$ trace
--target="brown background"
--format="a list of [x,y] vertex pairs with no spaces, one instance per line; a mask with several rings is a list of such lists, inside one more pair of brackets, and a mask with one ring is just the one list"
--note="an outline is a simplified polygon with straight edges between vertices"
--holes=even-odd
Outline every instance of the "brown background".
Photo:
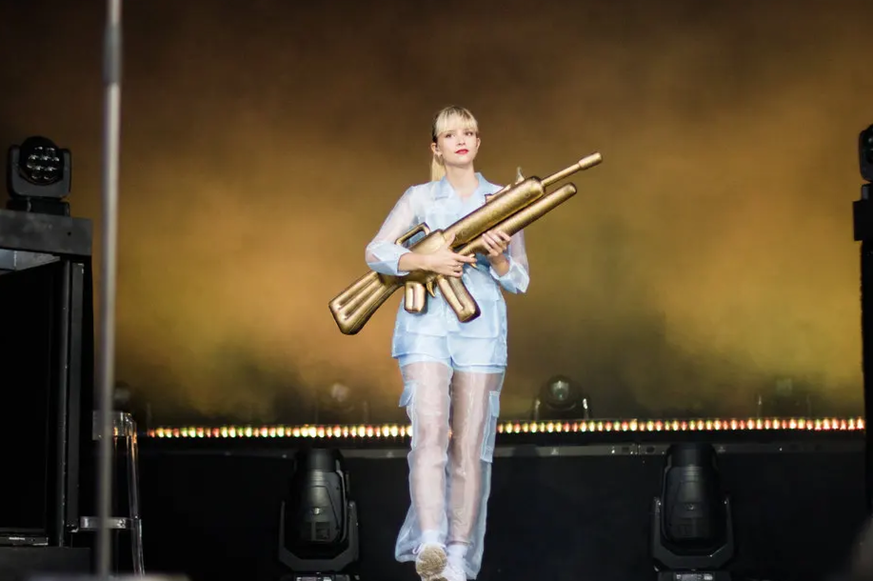
[[[861,411],[858,251],[851,231],[851,203],[859,194],[856,135],[873,121],[873,77],[868,66],[873,2],[582,1],[560,2],[325,2],[160,0],[124,3],[125,57],[121,201],[118,374],[167,417],[190,412],[225,415],[241,421],[282,421],[302,399],[339,381],[368,394],[375,409],[394,410],[400,379],[388,352],[395,300],[381,310],[358,337],[341,336],[327,310],[327,301],[364,271],[363,248],[404,188],[427,179],[431,113],[447,103],[463,103],[479,117],[483,143],[477,167],[493,182],[507,182],[520,164],[527,174],[546,175],[593,151],[603,152],[605,164],[575,178],[581,194],[527,231],[532,280],[528,295],[510,297],[510,361],[503,416],[524,416],[538,387],[554,373],[568,374],[590,392],[597,415],[752,414],[755,397],[786,377],[827,403],[820,411]],[[0,2],[0,146],[42,133],[74,152],[74,214],[100,220],[102,3]]]

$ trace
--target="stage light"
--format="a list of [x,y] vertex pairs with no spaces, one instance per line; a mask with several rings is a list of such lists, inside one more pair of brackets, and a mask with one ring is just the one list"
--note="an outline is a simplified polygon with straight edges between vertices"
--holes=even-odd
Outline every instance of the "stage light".
[[[860,132],[858,139],[858,150],[860,175],[867,183],[862,183],[860,199],[853,202],[853,215],[854,241],[860,241],[861,317],[862,361],[865,417],[869,418],[873,413],[873,374],[870,370],[873,365],[873,295],[869,290],[873,284],[873,211],[873,156],[873,124]],[[873,446],[869,442],[869,432],[866,437],[867,443],[865,447],[867,509],[873,511]]]
[[859,152],[860,172],[863,179],[869,182],[873,182],[873,124],[859,134],[859,141],[858,148]]
[[7,176],[7,188],[10,199],[6,209],[69,216],[69,204],[63,201],[70,193],[72,164],[70,151],[59,147],[49,139],[41,136],[34,136],[26,138],[21,145],[12,145],[8,153]]
[[651,530],[652,556],[661,581],[718,581],[731,579],[724,567],[734,556],[734,542],[730,499],[722,492],[716,461],[716,453],[711,445],[700,443],[685,443],[672,445],[668,451],[662,483],[661,496],[654,499]]
[[549,379],[542,387],[539,394],[534,403],[533,421],[546,420],[585,420],[590,419],[590,409],[588,397],[583,393],[580,386],[564,375],[556,375]]
[[335,383],[325,390],[319,390],[316,402],[315,416],[312,421],[316,424],[332,425],[337,424],[369,424],[369,405],[367,400],[358,392],[341,383]]
[[340,452],[332,449],[313,448],[299,451],[295,460],[295,469],[289,496],[281,503],[278,560],[292,571],[291,575],[283,577],[283,581],[299,581],[315,579],[319,581],[351,581],[348,568],[357,562],[359,553],[357,504],[348,498],[349,482]]
[[803,383],[798,383],[790,378],[777,379],[770,389],[758,393],[756,399],[756,414],[757,418],[772,417],[813,417],[814,402],[811,388]]

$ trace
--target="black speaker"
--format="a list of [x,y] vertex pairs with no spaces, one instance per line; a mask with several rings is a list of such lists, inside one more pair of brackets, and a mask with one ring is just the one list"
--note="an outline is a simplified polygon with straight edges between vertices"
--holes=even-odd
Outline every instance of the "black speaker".
[[[0,379],[0,465],[4,466],[4,494],[0,496],[0,545],[65,546],[70,543],[70,535],[78,526],[80,493],[91,473],[82,470],[83,446],[91,446],[93,395],[93,300],[90,252],[90,224],[87,225],[87,255],[69,246],[69,241],[58,241],[58,237],[73,238],[78,228],[64,228],[76,219],[52,216],[37,216],[0,209]],[[36,236],[28,234],[33,229],[21,227],[23,220],[37,225]],[[52,219],[62,221],[48,228]]]

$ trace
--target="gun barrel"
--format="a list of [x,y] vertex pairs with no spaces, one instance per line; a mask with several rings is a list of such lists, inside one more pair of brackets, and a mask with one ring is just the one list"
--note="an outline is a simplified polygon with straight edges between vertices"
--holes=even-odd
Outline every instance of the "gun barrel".
[[532,177],[520,183],[514,185],[497,199],[481,207],[447,228],[444,232],[444,237],[454,234],[456,247],[469,242],[484,232],[492,228],[503,221],[509,216],[539,199],[545,195],[545,190],[540,180]]
[[[460,248],[459,253],[468,255],[486,250],[480,234],[493,228],[512,236],[577,193],[575,185],[567,184],[547,194],[545,188],[577,172],[588,169],[602,162],[601,153],[595,153],[544,179],[533,177],[505,187],[490,197],[487,204],[450,226],[443,232],[427,232],[426,228],[417,228],[406,234],[410,236],[420,230],[426,234],[425,238],[414,245],[413,249],[424,252],[433,245],[444,243],[444,236],[455,234],[455,248]],[[459,281],[438,280],[442,276],[430,276],[416,280],[411,277],[394,277],[382,275],[371,271],[354,282],[329,303],[329,308],[341,332],[353,336],[363,327],[378,308],[396,291],[408,282],[432,284],[435,279],[445,294],[455,299],[452,305],[461,321],[470,320],[478,316],[478,306]],[[423,307],[423,293],[419,283],[407,287],[408,298]]]
[[[578,193],[575,184],[569,183],[548,194],[500,223],[493,229],[511,236],[537,220],[550,211]],[[461,248],[458,253],[464,255],[469,255],[485,251],[485,246],[480,237]]]
[[[602,162],[602,156],[598,151],[583,158],[574,164],[548,177],[541,181],[544,188],[549,186],[579,171],[586,170]],[[492,203],[498,199],[521,181],[518,181],[514,184],[509,184],[505,186],[500,190],[491,195],[488,200],[488,203]],[[518,168],[518,175],[521,176],[521,168]]]
[[543,179],[542,182],[545,188],[577,172],[586,170],[597,165],[602,162],[602,156],[598,151],[583,158],[576,163]]

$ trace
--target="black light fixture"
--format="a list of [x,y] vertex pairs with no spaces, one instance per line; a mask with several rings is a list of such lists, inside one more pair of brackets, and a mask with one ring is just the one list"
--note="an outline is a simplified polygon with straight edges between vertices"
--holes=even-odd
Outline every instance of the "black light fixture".
[[359,390],[354,390],[339,382],[332,384],[327,390],[319,390],[315,403],[315,416],[313,420],[314,424],[368,424],[370,419],[369,408],[369,403]]
[[858,147],[859,152],[860,172],[863,179],[868,182],[873,182],[873,125],[860,132]]
[[[864,406],[866,418],[873,415],[873,352],[873,293],[870,289],[873,285],[873,232],[873,177],[873,124],[859,133],[858,142],[859,168],[862,179],[866,182],[861,185],[861,198],[853,202],[853,224],[855,241],[860,241],[861,315],[861,333]],[[867,443],[865,450],[867,511],[873,512],[873,449],[868,429],[866,437]]]
[[585,420],[590,419],[591,415],[588,397],[583,392],[578,384],[565,375],[555,375],[544,384],[534,402],[533,420]]
[[777,379],[770,389],[763,390],[756,395],[756,414],[758,418],[773,417],[814,417],[813,410],[815,404],[812,391],[806,384],[795,382],[791,377]]
[[735,550],[730,499],[722,490],[716,462],[716,452],[711,445],[703,443],[682,443],[673,445],[667,451],[661,495],[654,499],[651,531],[652,555],[660,581],[722,581],[730,579],[730,574],[724,568],[733,557]]
[[69,216],[69,204],[63,200],[69,195],[71,188],[71,152],[67,149],[62,149],[49,139],[41,136],[31,136],[24,140],[21,145],[13,145],[8,151],[7,178],[7,188],[10,198],[6,209],[39,213]]
[[349,481],[341,453],[334,449],[312,448],[298,452],[295,461],[295,470],[288,497],[281,504],[278,557],[280,562],[291,570],[291,575],[283,577],[283,581],[349,581],[353,578],[348,570],[359,558],[358,518],[356,503],[349,498]]

